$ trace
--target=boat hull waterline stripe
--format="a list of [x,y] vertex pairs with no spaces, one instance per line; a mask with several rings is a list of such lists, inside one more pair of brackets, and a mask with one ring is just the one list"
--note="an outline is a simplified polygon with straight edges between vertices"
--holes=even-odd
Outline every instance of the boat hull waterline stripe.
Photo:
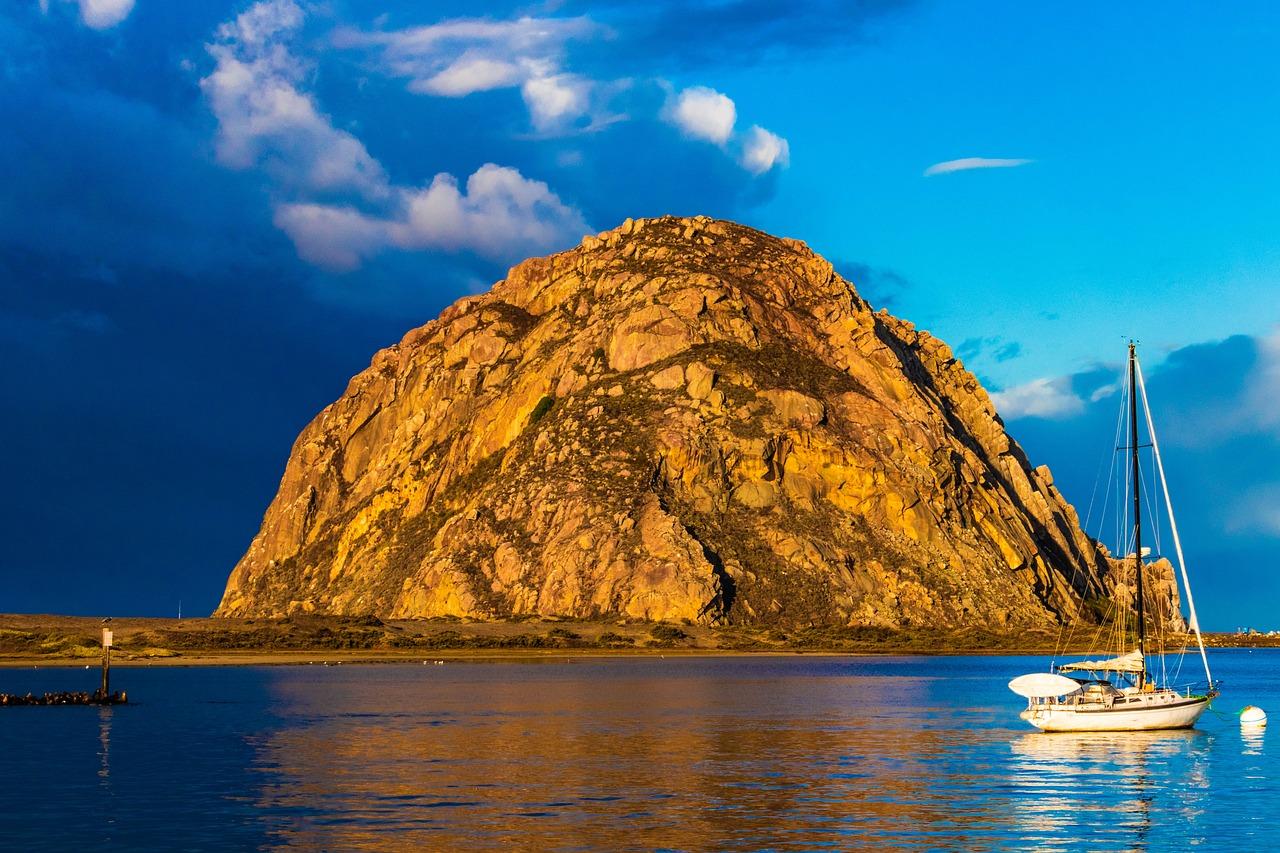
[[1020,714],[1023,719],[1045,732],[1139,731],[1190,728],[1195,724],[1209,703],[1209,699],[1203,698],[1175,704],[1139,709],[1077,709],[1058,707],[1029,708]]

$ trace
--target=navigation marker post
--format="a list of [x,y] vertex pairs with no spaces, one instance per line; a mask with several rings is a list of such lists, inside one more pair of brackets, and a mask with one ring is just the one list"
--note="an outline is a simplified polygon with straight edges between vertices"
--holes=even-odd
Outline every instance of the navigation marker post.
[[110,695],[109,685],[110,663],[110,652],[113,642],[113,633],[110,627],[104,626],[102,630],[102,647],[103,649],[101,694],[104,699]]

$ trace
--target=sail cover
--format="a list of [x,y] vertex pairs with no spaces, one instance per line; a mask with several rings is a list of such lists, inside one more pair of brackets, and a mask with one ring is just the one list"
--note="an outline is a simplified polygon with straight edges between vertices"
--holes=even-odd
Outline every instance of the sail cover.
[[1108,672],[1145,672],[1145,662],[1142,654],[1139,650],[1135,650],[1119,657],[1102,660],[1089,660],[1060,665],[1057,669],[1062,672],[1077,671]]
[[1018,677],[1009,682],[1009,688],[1017,694],[1027,698],[1038,698],[1062,696],[1073,693],[1079,689],[1081,685],[1077,682],[1067,677],[1051,673],[1033,673]]

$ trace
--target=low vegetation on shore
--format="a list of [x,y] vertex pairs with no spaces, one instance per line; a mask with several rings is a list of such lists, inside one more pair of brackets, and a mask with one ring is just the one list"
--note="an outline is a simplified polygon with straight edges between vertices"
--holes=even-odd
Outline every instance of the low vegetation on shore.
[[[533,619],[524,621],[490,622],[445,619],[384,621],[375,617],[298,616],[279,619],[117,619],[112,626],[116,637],[112,660],[121,663],[198,663],[302,660],[325,652],[347,659],[410,659],[427,654],[500,654],[575,653],[822,652],[922,654],[1043,652],[1055,650],[1060,641],[1057,630],[1009,634],[973,629],[946,631],[924,628],[831,627],[817,626],[790,631],[732,626],[712,627],[695,624],[625,620],[616,622]],[[86,617],[0,615],[0,663],[12,664],[89,662],[101,656],[99,620]],[[1210,645],[1280,645],[1280,638],[1209,635]],[[1074,638],[1073,643],[1086,652],[1090,637]]]

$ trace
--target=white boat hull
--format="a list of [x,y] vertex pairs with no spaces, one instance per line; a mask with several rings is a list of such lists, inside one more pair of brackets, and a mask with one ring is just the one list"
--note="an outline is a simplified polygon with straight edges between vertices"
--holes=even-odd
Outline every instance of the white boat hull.
[[1042,731],[1054,732],[1144,731],[1191,728],[1209,704],[1210,698],[1204,697],[1161,705],[1132,708],[1079,708],[1057,704],[1042,704],[1025,709],[1019,716]]

